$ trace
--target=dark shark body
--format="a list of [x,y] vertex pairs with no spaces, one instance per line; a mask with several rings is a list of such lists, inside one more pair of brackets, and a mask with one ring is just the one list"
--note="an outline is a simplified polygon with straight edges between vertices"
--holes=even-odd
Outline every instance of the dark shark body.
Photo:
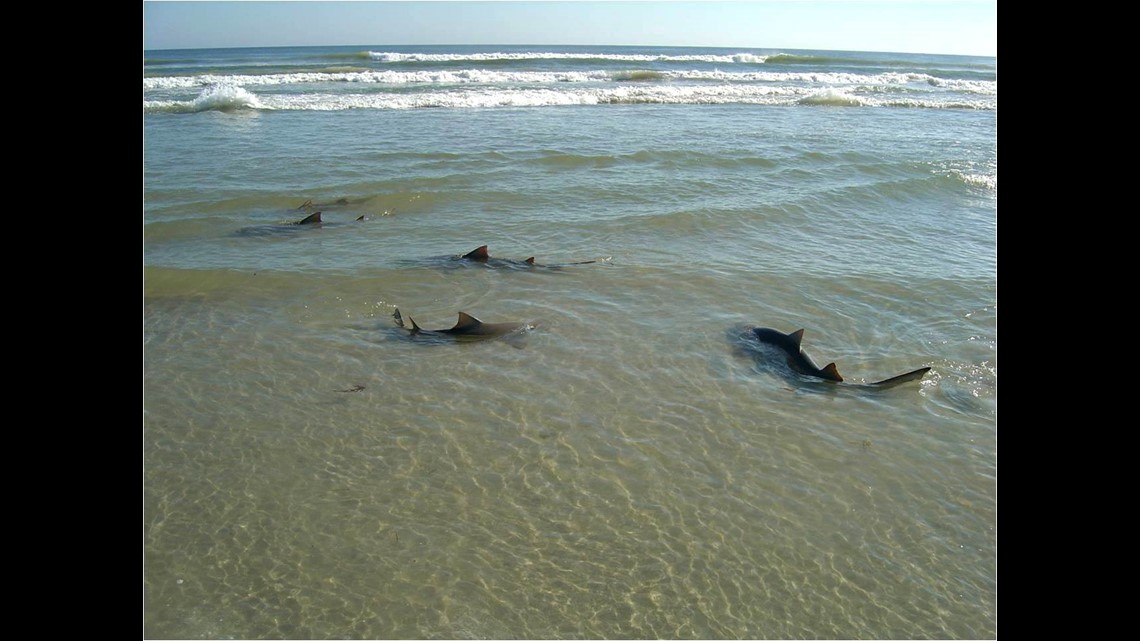
[[[317,211],[303,219],[291,224],[300,225],[319,224],[323,224],[322,215],[322,211]],[[361,215],[354,220],[358,222],[368,220],[367,215]],[[333,225],[338,223],[329,223]]]
[[[364,200],[351,201],[347,198],[343,197],[328,203],[315,203],[311,200],[307,200],[296,209],[300,210],[327,209],[332,208],[334,209],[347,206],[351,204],[355,206],[362,204]],[[359,222],[371,219],[367,214],[360,214],[355,220]],[[377,215],[381,216],[390,216],[394,212],[391,210],[385,210]]]
[[483,245],[459,257],[460,260],[481,263],[490,266],[529,267],[535,266],[535,259],[533,256],[523,260],[492,258],[489,253],[487,245]]
[[509,336],[533,328],[534,324],[522,322],[494,323],[485,323],[474,317],[464,312],[459,312],[456,324],[449,329],[427,330],[421,328],[410,316],[408,320],[410,327],[405,323],[398,309],[392,314],[396,325],[407,330],[414,336],[422,336],[462,340],[485,340]]
[[[327,222],[322,219],[323,211],[316,211],[297,221],[284,223],[256,225],[239,229],[238,234],[246,236],[276,236],[297,234],[304,231],[329,227],[336,227],[346,224],[341,222]],[[358,222],[368,220],[364,214],[354,220]]]
[[486,244],[464,254],[454,254],[415,259],[403,259],[396,262],[411,267],[425,267],[437,269],[478,269],[482,268],[527,271],[549,271],[556,272],[570,266],[609,262],[610,258],[605,258],[578,262],[555,264],[539,264],[533,256],[525,259],[513,259],[494,257],[489,252]]
[[538,268],[559,269],[566,266],[592,264],[600,261],[593,260],[559,264],[538,264],[533,256],[522,260],[497,258],[490,255],[486,244],[458,257],[460,261],[478,263],[493,267]]
[[307,230],[318,229],[323,226],[322,212],[317,211],[297,221],[284,223],[255,225],[239,229],[237,233],[244,236],[290,236]]
[[[752,328],[751,332],[759,342],[778,348],[785,356],[787,364],[792,370],[800,374],[830,382],[839,383],[844,381],[833,362],[821,368],[815,364],[812,360],[801,348],[803,329],[787,334],[771,328]],[[931,368],[924,367],[897,376],[872,383],[862,384],[853,384],[862,387],[881,388],[890,388],[904,383],[921,379]]]
[[783,351],[786,355],[787,363],[791,369],[801,374],[835,382],[842,382],[843,378],[838,372],[834,363],[830,363],[823,368],[819,368],[800,347],[804,330],[802,329],[792,333],[786,334],[770,328],[754,328],[752,332],[760,342],[772,345]]

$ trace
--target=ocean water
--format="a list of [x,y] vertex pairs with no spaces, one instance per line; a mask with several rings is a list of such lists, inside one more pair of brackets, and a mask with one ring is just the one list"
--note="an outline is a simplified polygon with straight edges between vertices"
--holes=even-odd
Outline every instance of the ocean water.
[[[146,638],[995,638],[997,595],[997,59],[842,52],[594,47],[374,47],[146,51],[143,72],[143,633]],[[883,390],[806,379],[749,336],[753,326],[805,331],[803,348],[820,366],[834,361],[847,383],[863,383],[930,366],[923,380]],[[534,325],[504,339],[473,342],[422,340],[393,323],[395,310],[427,329],[449,328],[463,311],[486,321]],[[470,263],[456,258],[482,245],[507,263]],[[320,210],[320,225],[291,225]]]

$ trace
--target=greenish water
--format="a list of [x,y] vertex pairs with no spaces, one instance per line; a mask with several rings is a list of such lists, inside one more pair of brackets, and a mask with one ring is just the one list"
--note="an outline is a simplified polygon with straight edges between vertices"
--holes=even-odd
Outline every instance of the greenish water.
[[[701,103],[414,109],[254,109],[144,114],[143,322],[144,634],[147,638],[987,638],[996,636],[996,110]],[[878,393],[803,380],[746,338],[748,325],[805,330],[804,348],[820,365],[834,361],[848,382],[873,381],[928,365],[924,380]],[[426,328],[450,327],[461,310],[488,322],[529,321],[537,327],[514,340],[456,344],[416,342],[391,321],[396,307]],[[452,259],[486,243],[494,256],[550,263],[603,260],[556,270],[469,265]],[[320,227],[283,225],[305,217],[307,200],[324,205]],[[327,91],[318,85],[297,91],[298,102]]]

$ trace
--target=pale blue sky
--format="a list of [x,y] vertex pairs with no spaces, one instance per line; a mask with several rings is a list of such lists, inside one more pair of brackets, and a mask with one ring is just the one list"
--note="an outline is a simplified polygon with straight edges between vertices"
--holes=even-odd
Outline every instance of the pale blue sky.
[[497,44],[707,46],[776,49],[823,49],[997,56],[997,0],[834,0],[678,1],[458,1],[348,1],[287,2],[267,1],[210,1],[194,2],[151,0],[143,2],[143,49],[332,45]]

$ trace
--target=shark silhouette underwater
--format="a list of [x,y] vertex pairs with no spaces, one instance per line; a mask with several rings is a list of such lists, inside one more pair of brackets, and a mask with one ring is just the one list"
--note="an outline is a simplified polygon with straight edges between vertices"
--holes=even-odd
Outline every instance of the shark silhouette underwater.
[[526,322],[485,323],[465,312],[459,312],[457,322],[453,327],[445,329],[428,330],[421,328],[409,315],[407,324],[397,308],[392,315],[396,325],[408,331],[412,337],[424,337],[462,342],[485,340],[501,338],[514,338],[536,327],[536,323]]
[[[240,229],[238,234],[253,236],[260,236],[297,233],[303,230],[321,228],[327,225],[339,225],[344,223],[326,223],[322,218],[323,211],[318,211],[308,215],[302,219],[294,222],[274,224],[257,225]],[[355,220],[358,222],[366,220],[366,216],[362,215]]]
[[[351,201],[346,198],[336,198],[336,200],[330,203],[315,203],[310,200],[304,202],[296,209],[309,211],[316,210],[334,209],[349,205],[359,205],[365,201]],[[357,217],[357,222],[371,219],[366,213]],[[378,216],[392,216],[393,211],[389,209],[381,212]],[[296,225],[307,225],[309,223],[305,221],[312,217],[309,217],[296,223]],[[316,222],[323,222],[318,215]],[[322,213],[318,210],[315,214]]]
[[[828,364],[820,369],[801,348],[804,330],[800,329],[791,333],[784,333],[774,329],[753,327],[751,331],[752,336],[761,343],[773,347],[782,353],[790,369],[799,374],[833,383],[843,383],[844,379],[839,373],[834,362]],[[932,368],[923,367],[897,376],[871,383],[858,384],[844,383],[846,385],[879,389],[891,388],[909,382],[919,380]]]
[[482,245],[467,253],[454,258],[465,263],[477,263],[492,267],[539,268],[560,269],[567,266],[592,264],[600,262],[604,262],[608,259],[582,261],[558,264],[541,264],[536,262],[533,256],[522,260],[514,259],[505,259],[491,256],[487,245]]
[[342,197],[330,203],[324,203],[314,204],[312,200],[307,200],[301,205],[297,207],[298,210],[303,209],[322,208],[348,205],[350,202],[348,198],[344,198]]

